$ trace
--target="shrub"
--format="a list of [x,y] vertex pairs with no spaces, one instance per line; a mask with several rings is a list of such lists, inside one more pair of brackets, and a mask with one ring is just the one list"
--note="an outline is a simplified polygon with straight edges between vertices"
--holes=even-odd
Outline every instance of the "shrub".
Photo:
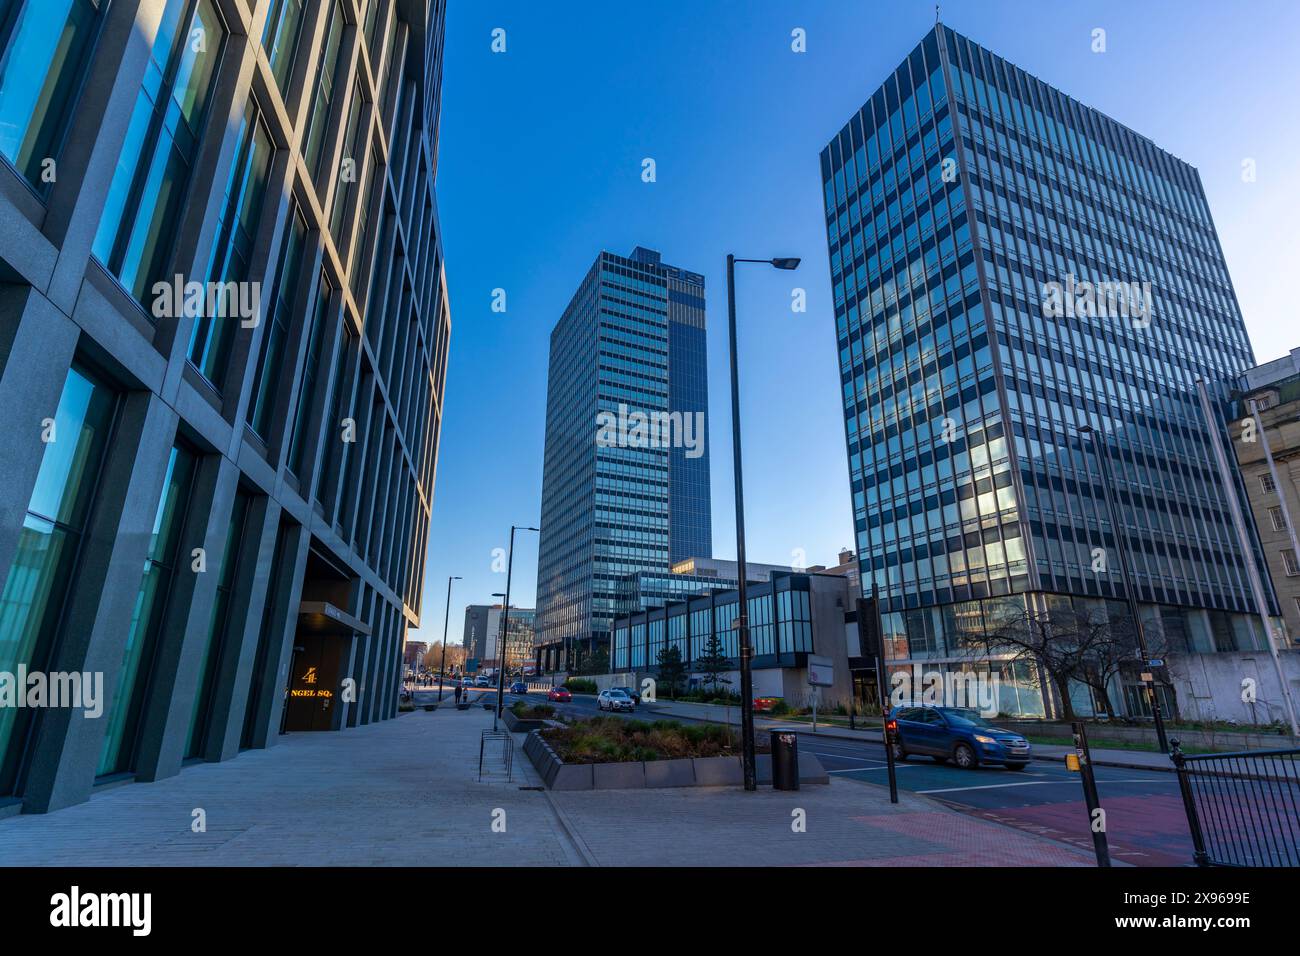
[[530,705],[525,701],[516,701],[510,708],[516,717],[522,719],[546,719],[552,717],[555,712],[555,708],[548,704],[540,704]]
[[567,680],[564,686],[572,693],[582,693],[595,694],[599,692],[596,683],[590,679],[572,678]]
[[542,735],[564,761],[570,763],[640,761],[695,757],[729,756],[738,754],[738,739],[733,738],[727,727],[705,724],[684,725],[675,721],[654,722],[625,720],[613,717],[595,717],[575,722],[572,726],[543,730]]

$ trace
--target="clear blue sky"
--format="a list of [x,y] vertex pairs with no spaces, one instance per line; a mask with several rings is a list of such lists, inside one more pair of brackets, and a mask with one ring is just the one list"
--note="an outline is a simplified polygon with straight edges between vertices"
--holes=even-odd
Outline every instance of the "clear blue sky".
[[[664,0],[656,3],[451,0],[448,15],[438,189],[453,326],[445,411],[429,548],[422,639],[440,639],[448,574],[464,576],[453,591],[450,638],[459,641],[464,607],[505,589],[505,575],[492,572],[493,549],[506,547],[510,525],[539,522],[549,332],[601,248],[625,254],[638,244],[661,250],[666,261],[706,275],[708,301],[715,556],[735,557],[725,312],[725,256],[802,256],[805,264],[794,274],[751,268],[739,275],[748,555],[754,561],[788,563],[795,548],[811,563],[826,563],[853,538],[817,154],[935,21],[931,2]],[[1300,190],[1297,186],[1300,5],[1295,2],[1075,2],[948,0],[941,5],[944,23],[1078,99],[1131,126],[1200,170],[1259,361],[1275,358],[1300,343],[1291,291],[1300,258]],[[531,607],[535,595],[537,535],[519,537],[512,603]],[[807,289],[807,312],[791,313],[794,286]],[[791,30],[806,30],[807,53],[791,52]],[[1106,29],[1107,52],[1092,53],[1092,29]],[[657,183],[642,183],[641,162],[656,161]],[[506,290],[507,312],[491,311],[494,288]],[[495,28],[506,30],[506,53],[490,51]],[[1242,183],[1244,158],[1256,160],[1257,181]]]

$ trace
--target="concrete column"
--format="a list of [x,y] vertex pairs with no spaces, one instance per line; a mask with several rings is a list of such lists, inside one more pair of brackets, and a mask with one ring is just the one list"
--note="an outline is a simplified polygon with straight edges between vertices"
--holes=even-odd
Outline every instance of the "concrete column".
[[203,756],[206,761],[218,761],[232,758],[238,754],[265,604],[271,586],[281,508],[274,500],[264,496],[257,496],[250,502],[238,572],[235,578],[223,650],[217,662],[209,720],[209,733],[204,743]]
[[19,541],[26,511],[43,458],[42,421],[54,417],[78,340],[78,327],[29,286],[0,285],[0,404],[6,425],[6,439],[0,442],[0,574],[7,574]]
[[107,9],[90,68],[79,94],[79,102],[58,160],[57,178],[49,198],[43,232],[60,251],[49,287],[49,298],[67,313],[72,314],[86,271],[86,265],[125,139],[163,13],[166,0],[115,0]]
[[267,633],[258,639],[266,643],[267,652],[260,673],[262,692],[247,706],[256,708],[251,745],[254,749],[272,746],[279,732],[286,684],[296,630],[303,575],[305,571],[310,535],[301,525],[286,525],[284,531],[284,548],[277,578],[272,581],[267,600],[273,602],[269,612],[264,618]]
[[[166,614],[154,656],[149,698],[141,718],[136,764],[137,780],[150,781],[177,774],[183,762],[195,697],[200,692],[199,677],[213,621],[212,617],[238,477],[236,466],[221,454],[210,454],[200,461],[175,573],[168,598]],[[205,571],[195,573],[193,551],[202,547],[205,557]]]
[[86,536],[58,646],[49,670],[103,675],[103,714],[92,719],[79,709],[52,709],[42,712],[23,789],[25,812],[45,812],[87,800],[92,788],[130,629],[177,423],[175,413],[152,393],[128,393],[119,418],[116,437],[108,453],[96,507]]

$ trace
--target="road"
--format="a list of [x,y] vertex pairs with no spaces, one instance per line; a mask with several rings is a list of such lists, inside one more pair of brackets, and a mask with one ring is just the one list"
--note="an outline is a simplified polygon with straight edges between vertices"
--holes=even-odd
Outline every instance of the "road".
[[[1015,772],[992,766],[966,770],[936,763],[928,757],[914,757],[897,765],[898,787],[941,801],[956,810],[1092,851],[1093,844],[1079,776],[1066,770],[1063,764],[1035,760],[1027,770]],[[1193,850],[1175,774],[1168,772],[1099,767],[1095,771],[1102,807],[1107,813],[1106,824],[1111,860],[1139,866],[1191,866]],[[828,772],[840,778],[888,786],[887,767],[883,744],[838,738],[798,730],[800,752],[815,754]],[[588,717],[598,713],[594,696],[576,695],[572,703],[554,705],[565,716]],[[655,716],[639,707],[637,714],[620,716],[654,720]]]

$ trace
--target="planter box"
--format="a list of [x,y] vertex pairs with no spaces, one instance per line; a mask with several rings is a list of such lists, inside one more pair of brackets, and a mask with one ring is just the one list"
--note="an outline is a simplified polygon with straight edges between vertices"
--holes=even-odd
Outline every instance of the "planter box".
[[742,762],[740,757],[715,757],[713,758],[693,758],[694,771],[697,786],[743,786]]
[[645,763],[640,761],[602,763],[590,765],[593,772],[593,789],[641,789],[646,787],[645,770]]
[[509,708],[503,711],[503,720],[509,730],[516,733],[530,733],[535,730],[539,730],[546,726],[545,720],[540,718],[536,719],[526,719],[517,717]]
[[456,705],[456,710],[462,711],[470,709],[471,704],[467,703],[460,703]]
[[[524,745],[524,753],[531,761],[547,787],[554,790],[669,788],[693,786],[743,786],[741,757],[683,758],[658,761],[632,761],[591,764],[565,764],[536,730],[529,733]],[[815,757],[809,754],[800,756],[800,784],[829,784],[829,776]],[[771,755],[757,755],[756,766],[758,783],[771,786]]]
[[692,786],[696,784],[693,758],[679,758],[668,760],[644,762],[645,776],[645,787],[650,788],[662,788]]

